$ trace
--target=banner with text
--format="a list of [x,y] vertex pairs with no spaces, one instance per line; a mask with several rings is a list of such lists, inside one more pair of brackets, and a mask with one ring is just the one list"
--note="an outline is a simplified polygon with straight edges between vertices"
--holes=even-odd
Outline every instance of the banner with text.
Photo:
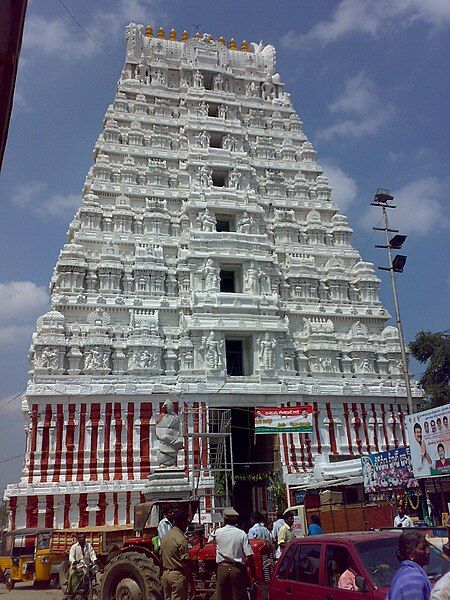
[[415,488],[418,484],[414,478],[409,447],[402,447],[396,449],[372,454],[361,458],[364,487],[365,492],[371,494],[389,490]]
[[405,416],[411,454],[412,465],[415,477],[420,478],[441,475],[450,475],[450,431],[449,427],[450,415],[450,404],[411,415]]
[[309,405],[304,406],[267,408],[255,408],[255,434],[294,433],[313,433],[313,407]]

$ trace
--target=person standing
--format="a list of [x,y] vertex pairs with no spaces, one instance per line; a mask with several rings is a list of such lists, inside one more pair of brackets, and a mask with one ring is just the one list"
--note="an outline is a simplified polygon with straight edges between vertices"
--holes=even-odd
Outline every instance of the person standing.
[[410,517],[405,513],[404,504],[399,504],[397,508],[398,513],[394,519],[394,528],[414,528],[414,524]]
[[430,557],[430,549],[427,541],[425,537],[422,533],[413,530],[402,533],[399,539],[397,556],[401,563],[400,567],[394,576],[386,600],[429,600],[431,592],[431,585],[427,575],[423,567],[427,565]]
[[160,521],[157,528],[159,538],[161,542],[166,533],[168,533],[173,527],[172,521],[174,513],[174,509],[163,509],[163,517]]
[[279,530],[285,523],[283,515],[283,512],[279,511],[276,514],[277,518],[273,524],[272,529],[272,537],[275,544],[277,544]]
[[216,531],[216,546],[217,580],[216,600],[247,600],[247,594],[248,580],[245,562],[246,558],[253,579],[255,575],[255,567],[253,553],[252,549],[249,543],[247,534],[236,526],[240,515],[231,507],[226,507],[223,513],[225,525]]
[[88,574],[88,569],[93,565],[97,563],[97,558],[94,550],[91,544],[86,541],[86,537],[84,532],[78,531],[76,535],[77,542],[72,545],[69,552],[69,561],[70,565],[68,573],[67,586],[64,598],[69,599],[79,590]]
[[273,541],[270,532],[264,524],[263,515],[259,512],[255,512],[251,514],[251,526],[248,532],[248,539],[260,539],[269,542]]
[[313,535],[319,535],[323,534],[323,531],[321,527],[321,524],[319,515],[312,515],[311,518],[311,523],[308,528],[308,535],[312,536]]
[[160,548],[161,558],[164,569],[162,577],[162,583],[164,596],[164,600],[188,600],[190,589],[192,599],[195,597],[195,585],[192,573],[187,539],[184,533],[188,525],[188,517],[186,512],[182,511],[177,511],[173,517],[173,527],[163,537]]
[[278,533],[277,542],[278,546],[276,552],[276,558],[280,557],[286,545],[295,538],[295,537],[292,531],[292,527],[294,522],[294,516],[292,512],[288,512],[284,514],[284,518],[285,524],[280,528]]

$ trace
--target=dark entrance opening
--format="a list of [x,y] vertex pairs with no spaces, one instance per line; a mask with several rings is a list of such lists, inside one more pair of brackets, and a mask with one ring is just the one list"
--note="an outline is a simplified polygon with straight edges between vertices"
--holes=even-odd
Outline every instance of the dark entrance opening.
[[235,293],[235,271],[229,270],[220,270],[220,292],[227,293]]
[[231,424],[235,481],[233,492],[233,506],[240,513],[243,524],[248,525],[251,513],[255,510],[275,510],[268,503],[268,494],[267,489],[271,483],[266,475],[279,468],[278,446],[276,442],[277,436],[273,435],[255,435],[254,414],[254,408],[231,408]]
[[226,362],[227,374],[233,376],[244,376],[243,351],[243,340],[225,340],[226,358]]

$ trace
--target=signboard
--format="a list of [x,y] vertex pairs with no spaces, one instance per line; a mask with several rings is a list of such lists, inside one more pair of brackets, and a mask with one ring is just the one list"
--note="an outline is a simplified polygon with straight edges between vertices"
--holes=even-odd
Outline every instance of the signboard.
[[415,477],[419,478],[440,475],[450,474],[450,404],[411,415],[405,417],[411,453],[412,465]]
[[268,408],[255,408],[255,434],[294,433],[313,433],[313,408],[310,404],[305,406]]
[[409,446],[372,454],[361,458],[364,489],[366,493],[376,493],[389,490],[413,488],[417,487],[417,482],[414,477]]

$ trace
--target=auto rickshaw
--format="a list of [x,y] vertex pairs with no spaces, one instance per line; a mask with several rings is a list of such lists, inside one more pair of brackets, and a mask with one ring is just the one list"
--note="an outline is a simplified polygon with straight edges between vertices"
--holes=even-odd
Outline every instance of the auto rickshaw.
[[33,582],[36,587],[46,587],[54,580],[58,579],[59,564],[64,556],[50,551],[51,529],[24,529],[5,532],[2,537],[0,552],[0,566],[6,578],[6,587],[11,590],[16,582]]

